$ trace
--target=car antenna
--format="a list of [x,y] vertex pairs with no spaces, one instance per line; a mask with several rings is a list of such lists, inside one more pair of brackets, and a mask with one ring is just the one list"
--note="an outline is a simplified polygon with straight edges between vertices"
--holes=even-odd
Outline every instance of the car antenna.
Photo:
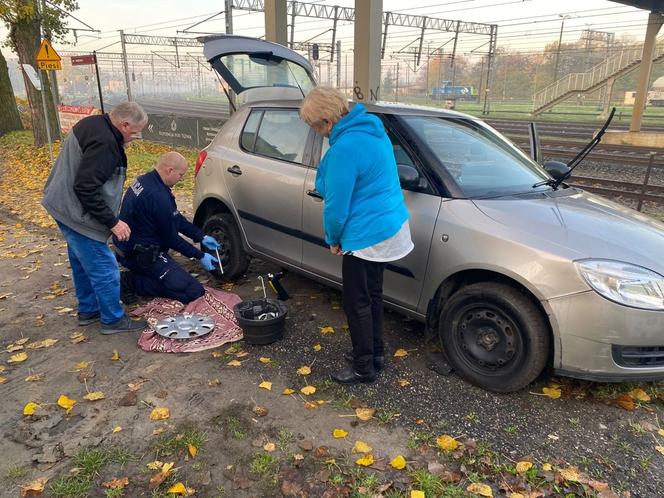
[[600,130],[584,148],[571,160],[567,164],[569,170],[557,180],[552,186],[555,191],[564,180],[571,176],[571,173],[600,142],[602,137],[605,133],[614,116],[617,108],[613,107],[608,118]]

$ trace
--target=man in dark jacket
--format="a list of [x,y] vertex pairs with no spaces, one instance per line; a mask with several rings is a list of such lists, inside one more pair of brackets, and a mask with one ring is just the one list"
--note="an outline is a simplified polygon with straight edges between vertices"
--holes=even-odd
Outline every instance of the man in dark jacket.
[[210,250],[218,249],[220,245],[213,237],[207,236],[197,227],[187,220],[178,210],[171,188],[184,178],[188,167],[186,159],[178,152],[168,152],[160,157],[154,170],[137,178],[127,190],[123,199],[119,218],[131,227],[131,234],[128,240],[124,241],[114,238],[114,242],[120,251],[120,262],[131,271],[134,292],[139,295],[164,297],[188,303],[196,299],[204,294],[203,286],[176,262],[172,258],[167,252],[172,249],[189,258],[196,258],[205,270],[211,271],[219,261],[210,254],[204,253],[181,237],[181,233]]
[[42,205],[56,221],[67,243],[69,257],[78,302],[78,323],[83,326],[101,320],[101,334],[142,330],[146,325],[146,321],[132,321],[126,314],[120,300],[120,280],[119,269],[113,253],[106,243],[111,234],[121,240],[128,240],[131,230],[118,216],[127,164],[124,146],[138,136],[147,122],[147,116],[141,107],[134,102],[126,102],[118,105],[108,114],[87,117],[77,123],[67,137],[45,185]]

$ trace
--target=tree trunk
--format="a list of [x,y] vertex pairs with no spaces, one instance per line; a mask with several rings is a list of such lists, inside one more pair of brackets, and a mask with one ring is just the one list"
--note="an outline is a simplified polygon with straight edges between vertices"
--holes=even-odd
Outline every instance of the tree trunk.
[[[10,30],[10,40],[19,58],[20,64],[30,64],[37,70],[36,56],[40,45],[40,26],[39,21],[36,17],[32,19],[13,24]],[[24,73],[23,74],[31,112],[34,141],[36,146],[47,144],[46,119],[44,115],[41,92],[37,91]],[[42,90],[45,94],[48,117],[52,140],[60,140],[60,133],[55,112],[49,79],[45,71],[41,71],[42,77]]]
[[0,50],[0,116],[3,116],[0,120],[0,136],[12,131],[23,129],[16,103],[10,79],[6,60]]

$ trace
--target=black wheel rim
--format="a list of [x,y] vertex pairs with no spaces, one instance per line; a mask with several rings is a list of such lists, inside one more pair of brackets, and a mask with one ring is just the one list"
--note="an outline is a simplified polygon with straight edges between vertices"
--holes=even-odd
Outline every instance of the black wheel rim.
[[[226,232],[219,227],[214,227],[207,231],[207,234],[213,237],[223,245],[218,251],[222,266],[225,267],[230,264],[231,256],[233,250],[232,243]],[[207,251],[212,254],[216,256],[216,253],[212,251]],[[218,269],[214,270],[219,273]]]
[[523,362],[525,350],[522,332],[513,317],[500,308],[489,303],[471,303],[458,310],[453,324],[454,342],[453,346],[456,350],[458,358],[469,368],[482,375],[494,376],[503,375],[508,372],[519,368]]

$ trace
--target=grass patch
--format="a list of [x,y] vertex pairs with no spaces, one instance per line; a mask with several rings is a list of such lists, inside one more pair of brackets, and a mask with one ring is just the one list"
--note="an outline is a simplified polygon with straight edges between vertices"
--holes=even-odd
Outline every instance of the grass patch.
[[295,437],[293,433],[289,430],[283,427],[277,434],[277,443],[276,445],[281,452],[285,454],[288,453],[289,448],[291,444],[295,442]]
[[92,476],[80,474],[73,476],[65,476],[56,480],[50,487],[52,495],[57,498],[86,498],[88,495],[93,483]]
[[407,448],[413,451],[423,445],[428,445],[434,442],[436,436],[433,432],[429,431],[422,430],[416,429],[409,433]]
[[413,481],[413,489],[422,490],[425,494],[425,496],[441,496],[445,487],[444,483],[442,482],[440,478],[424,469],[418,469],[409,474]]
[[104,497],[107,498],[119,498],[124,496],[125,492],[123,488],[113,488],[111,489],[106,489],[104,492]]
[[394,421],[394,419],[400,415],[399,413],[389,410],[379,409],[375,412],[374,416],[378,421],[382,425],[386,425]]
[[249,472],[262,478],[267,479],[273,482],[276,481],[277,473],[279,465],[279,462],[277,458],[268,453],[258,452],[253,455],[249,464]]
[[22,466],[14,466],[9,468],[4,477],[7,480],[12,481],[16,481],[22,479],[26,476],[28,472],[26,467]]
[[198,450],[204,446],[207,440],[205,433],[192,426],[181,426],[175,433],[162,434],[156,443],[154,448],[157,457],[186,453],[190,444]]

